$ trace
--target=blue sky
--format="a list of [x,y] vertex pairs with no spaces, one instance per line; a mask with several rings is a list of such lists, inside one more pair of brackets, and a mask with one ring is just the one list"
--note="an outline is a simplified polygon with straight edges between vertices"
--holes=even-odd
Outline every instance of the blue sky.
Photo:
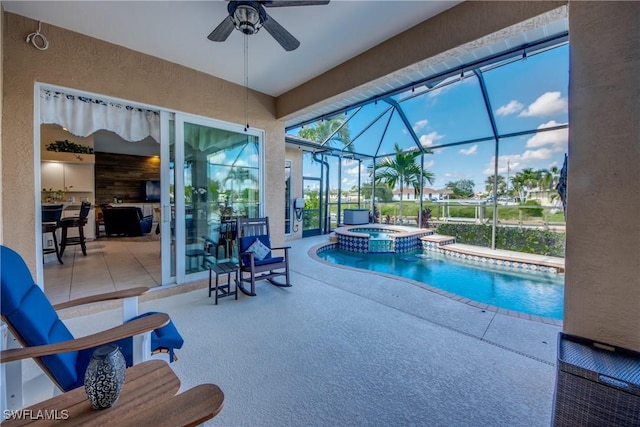
[[[532,134],[501,139],[498,160],[499,174],[511,176],[524,168],[547,169],[553,166],[561,167],[567,149],[568,129],[541,132],[545,128],[568,124],[568,66],[569,46],[565,45],[537,54],[529,54],[526,59],[484,69],[483,74],[498,133],[503,135],[532,130],[537,132]],[[455,76],[429,92],[416,86],[415,91],[393,96],[400,104],[423,147],[435,147],[433,154],[425,155],[425,167],[436,175],[432,188],[442,189],[447,182],[462,179],[474,180],[476,192],[483,192],[486,178],[494,173],[495,144],[492,140],[448,147],[442,145],[488,137],[492,137],[493,133],[477,77],[467,71],[463,80]],[[381,101],[364,107],[360,112],[350,111],[342,115],[345,119],[350,117],[349,126],[355,151],[374,155],[386,127],[378,153],[391,153],[396,142],[403,148],[416,146],[399,115],[389,108],[389,104]],[[342,173],[342,189],[348,189],[357,184],[358,173],[362,173],[362,183],[369,180],[367,171],[358,171],[357,164],[346,161]],[[304,175],[319,175],[319,165],[304,162]],[[336,188],[338,184],[336,167],[332,168],[331,187]],[[376,116],[381,118],[366,130],[361,132]],[[297,129],[289,132],[297,135]]]

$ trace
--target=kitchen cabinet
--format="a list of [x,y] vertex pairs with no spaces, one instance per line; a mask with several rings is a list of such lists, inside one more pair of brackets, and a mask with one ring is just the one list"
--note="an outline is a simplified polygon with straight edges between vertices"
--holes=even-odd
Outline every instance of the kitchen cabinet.
[[41,178],[42,188],[47,189],[51,188],[53,191],[66,189],[66,192],[94,192],[94,168],[92,164],[80,164],[53,162],[42,161],[41,166]]
[[[43,153],[43,158],[41,162],[41,189],[47,190],[42,193],[42,203],[52,202],[65,203],[65,208],[61,217],[78,216],[80,203],[83,199],[95,204],[95,186],[94,155],[83,155],[79,157],[70,153],[48,153]],[[90,239],[95,238],[95,211],[93,206],[88,216],[88,221],[84,228],[85,238]],[[69,229],[68,237],[74,237],[78,235],[77,228]],[[49,157],[56,155],[54,159]]]
[[94,192],[94,165],[76,164],[64,164],[64,182],[69,191],[76,192]]
[[64,189],[64,164],[56,162],[41,162],[41,185],[42,189],[50,189],[54,191]]

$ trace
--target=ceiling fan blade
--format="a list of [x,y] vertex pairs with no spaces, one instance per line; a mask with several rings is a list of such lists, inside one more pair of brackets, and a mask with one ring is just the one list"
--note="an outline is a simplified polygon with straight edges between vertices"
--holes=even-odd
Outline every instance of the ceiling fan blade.
[[280,45],[287,51],[291,51],[296,49],[300,44],[300,42],[277,22],[272,17],[267,14],[263,26]]
[[263,6],[270,7],[277,7],[300,6],[323,5],[329,4],[330,0],[316,0],[318,1],[310,0],[302,0],[298,1],[292,0],[272,0],[263,2],[262,1]]
[[208,36],[207,38],[212,41],[216,42],[220,42],[225,41],[234,29],[235,27],[231,16],[227,16]]

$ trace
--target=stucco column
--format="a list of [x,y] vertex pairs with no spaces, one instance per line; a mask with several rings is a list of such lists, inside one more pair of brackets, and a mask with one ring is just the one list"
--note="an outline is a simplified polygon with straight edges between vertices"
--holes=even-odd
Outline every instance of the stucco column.
[[564,328],[566,332],[640,351],[640,175],[640,24],[640,2],[592,2],[572,1],[569,5],[570,55],[568,196],[565,305]]

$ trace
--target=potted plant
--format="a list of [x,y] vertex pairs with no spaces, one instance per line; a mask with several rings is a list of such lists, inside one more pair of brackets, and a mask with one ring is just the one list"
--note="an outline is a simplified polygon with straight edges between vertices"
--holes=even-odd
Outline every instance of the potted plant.
[[[83,162],[87,161],[93,164],[94,148],[78,144],[65,139],[56,141],[49,144],[45,145],[45,151],[52,154],[43,155],[43,159],[46,159],[62,161],[74,161]],[[74,156],[75,160],[71,160]]]
[[93,154],[94,152],[93,148],[81,145],[70,141],[66,139],[63,141],[58,140],[45,146],[47,151],[58,152],[76,153],[87,154]]

